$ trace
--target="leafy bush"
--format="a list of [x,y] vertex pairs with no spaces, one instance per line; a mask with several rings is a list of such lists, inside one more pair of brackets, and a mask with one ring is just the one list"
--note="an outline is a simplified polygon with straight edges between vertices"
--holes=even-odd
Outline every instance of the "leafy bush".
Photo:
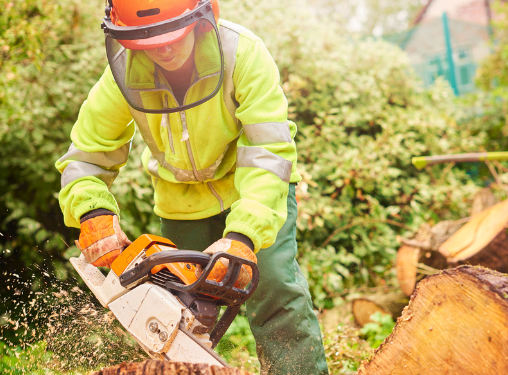
[[[70,144],[69,134],[80,107],[107,64],[100,25],[104,4],[98,0],[85,3],[75,0],[65,2],[28,0],[21,2],[1,2],[0,24],[0,152],[0,262],[3,270],[17,272],[35,288],[42,283],[54,283],[56,278],[62,280],[74,272],[67,259],[80,253],[73,245],[79,231],[66,227],[56,198],[60,187],[60,177],[53,163],[66,152]],[[142,172],[139,157],[143,143],[138,141],[133,150],[133,161],[118,180],[114,188],[123,211],[123,227],[132,238],[146,232],[157,232],[158,226],[151,204],[153,199],[148,177]],[[0,295],[9,296],[8,284],[9,271],[0,274]],[[8,297],[5,311],[12,309]],[[48,271],[43,273],[37,267]]]
[[391,334],[395,324],[391,316],[387,314],[383,314],[379,312],[375,312],[370,318],[372,322],[366,324],[360,331],[364,337],[371,347],[375,349],[378,348],[385,339],[385,338]]
[[[79,1],[60,2],[56,1],[43,2],[30,0],[22,2],[2,2],[0,18],[0,48],[2,52],[0,80],[0,202],[0,241],[1,263],[4,270],[14,269],[20,271],[34,264],[45,264],[48,269],[57,268],[61,270],[60,276],[66,278],[66,263],[61,254],[76,236],[76,231],[65,228],[56,197],[60,185],[58,173],[54,173],[54,161],[66,152],[69,145],[69,133],[80,106],[104,65],[103,59],[98,53],[100,41],[87,26],[91,23],[92,14],[81,9]],[[5,296],[7,283],[2,282],[1,293]]]
[[508,151],[508,59],[508,22],[508,4],[500,1],[495,1],[493,5],[493,11],[495,15],[493,23],[494,29],[493,38],[495,42],[491,42],[491,53],[479,66],[476,73],[476,83],[479,90],[475,93],[466,97],[463,101],[464,106],[468,108],[468,124],[478,135],[482,136],[485,141],[483,145],[486,151]]

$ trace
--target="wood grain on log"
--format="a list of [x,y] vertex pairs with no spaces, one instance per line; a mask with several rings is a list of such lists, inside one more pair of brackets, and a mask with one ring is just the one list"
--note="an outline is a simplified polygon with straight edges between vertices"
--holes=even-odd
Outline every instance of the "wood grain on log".
[[216,366],[211,366],[204,364],[176,363],[152,360],[146,360],[146,361],[135,363],[123,363],[119,365],[103,369],[90,375],[249,375],[250,373],[237,369],[231,368],[224,368]]
[[448,375],[473,375],[508,374],[508,275],[480,267],[464,266],[446,270],[437,275],[427,277],[418,284],[409,304],[398,320],[393,332],[383,343],[368,363],[364,363],[358,371],[358,375],[415,375],[419,374]]

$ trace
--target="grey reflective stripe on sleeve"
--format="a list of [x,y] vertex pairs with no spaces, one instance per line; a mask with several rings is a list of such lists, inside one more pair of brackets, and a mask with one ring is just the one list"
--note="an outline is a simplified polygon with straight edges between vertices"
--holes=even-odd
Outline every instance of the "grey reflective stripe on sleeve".
[[87,152],[80,150],[72,143],[68,151],[59,161],[63,162],[67,160],[80,161],[100,166],[106,168],[111,168],[123,164],[127,162],[131,146],[131,141],[116,150],[108,152]]
[[102,168],[96,165],[84,162],[78,161],[72,161],[67,165],[62,174],[61,181],[61,187],[63,188],[70,183],[80,178],[84,177],[93,176],[103,181],[107,185],[108,189],[112,184],[119,172],[114,171],[110,171]]
[[223,81],[223,96],[224,102],[228,111],[237,124],[239,125],[239,121],[236,117],[236,110],[238,106],[238,103],[235,98],[235,89],[233,79],[234,70],[236,62],[236,52],[239,40],[239,34],[242,28],[227,21],[221,19],[219,31],[222,47],[225,59],[225,69]]
[[268,171],[276,175],[283,181],[289,183],[292,169],[292,162],[289,161],[267,150],[259,147],[238,147],[237,152],[237,168],[245,167],[260,168]]
[[249,144],[253,145],[257,145],[279,143],[291,143],[292,141],[288,121],[284,122],[271,122],[243,125],[244,131]]

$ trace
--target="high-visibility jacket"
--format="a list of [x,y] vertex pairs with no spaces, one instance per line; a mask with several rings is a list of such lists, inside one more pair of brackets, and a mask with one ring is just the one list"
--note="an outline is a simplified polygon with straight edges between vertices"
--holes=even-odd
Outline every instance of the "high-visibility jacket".
[[[136,124],[147,146],[142,155],[143,166],[151,176],[155,194],[155,213],[160,217],[177,220],[194,220],[213,216],[231,207],[224,234],[238,232],[248,236],[254,243],[255,251],[272,245],[287,216],[288,184],[300,181],[301,177],[296,169],[295,124],[287,119],[288,105],[281,87],[279,73],[275,63],[260,38],[241,26],[221,19],[219,28],[225,59],[224,81],[217,95],[197,107],[171,114],[147,114],[135,110],[128,105],[115,82],[108,66],[80,109],[78,119],[71,132],[72,143],[67,153],[55,163],[62,176],[59,200],[67,226],[79,227],[80,216],[94,209],[104,208],[119,214],[119,208],[109,189],[122,166],[126,164]],[[158,75],[154,63],[149,74]],[[204,84],[198,79],[195,85]]]

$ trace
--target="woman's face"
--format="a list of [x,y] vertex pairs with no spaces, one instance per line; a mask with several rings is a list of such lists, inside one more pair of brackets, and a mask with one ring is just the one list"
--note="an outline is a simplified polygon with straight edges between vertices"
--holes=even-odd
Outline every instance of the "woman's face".
[[145,50],[145,52],[150,58],[152,60],[164,69],[168,71],[174,71],[180,68],[187,60],[190,56],[193,50],[195,41],[194,34],[194,29],[189,34],[180,40],[167,46],[153,49]]

